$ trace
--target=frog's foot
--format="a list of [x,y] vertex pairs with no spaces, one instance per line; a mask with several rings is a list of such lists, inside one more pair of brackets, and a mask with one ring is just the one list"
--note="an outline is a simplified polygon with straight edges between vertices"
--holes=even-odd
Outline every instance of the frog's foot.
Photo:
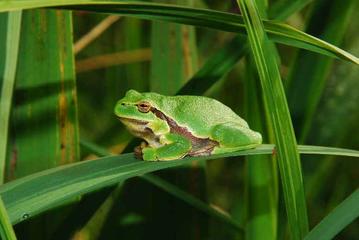
[[135,147],[134,149],[134,153],[135,157],[139,159],[143,159],[143,149],[147,147],[149,145],[145,142],[141,142],[141,144],[140,145]]
[[147,147],[149,148],[144,148],[142,151],[142,159],[146,161],[158,161],[157,156],[156,150],[157,149],[153,148]]

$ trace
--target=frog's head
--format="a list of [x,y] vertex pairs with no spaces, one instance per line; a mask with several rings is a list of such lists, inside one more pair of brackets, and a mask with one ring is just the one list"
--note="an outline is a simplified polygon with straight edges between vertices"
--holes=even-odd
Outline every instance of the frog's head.
[[162,129],[160,128],[169,128],[166,126],[164,126],[163,120],[159,118],[154,114],[152,110],[156,107],[156,102],[160,97],[160,95],[155,93],[140,93],[134,90],[129,90],[123,98],[118,101],[115,107],[114,112],[115,114],[120,120],[123,123],[131,130],[137,132],[149,125],[156,126],[160,129],[151,129],[154,131],[161,131]]

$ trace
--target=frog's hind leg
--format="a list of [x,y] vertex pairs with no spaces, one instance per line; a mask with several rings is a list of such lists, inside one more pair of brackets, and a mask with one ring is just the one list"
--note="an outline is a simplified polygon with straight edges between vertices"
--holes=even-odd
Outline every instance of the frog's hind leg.
[[239,150],[243,150],[253,148],[258,145],[262,143],[262,137],[259,133],[252,130],[246,127],[242,126],[237,123],[229,122],[225,123],[219,124],[212,128],[211,137],[220,144],[214,149],[212,153],[219,153],[230,152]]

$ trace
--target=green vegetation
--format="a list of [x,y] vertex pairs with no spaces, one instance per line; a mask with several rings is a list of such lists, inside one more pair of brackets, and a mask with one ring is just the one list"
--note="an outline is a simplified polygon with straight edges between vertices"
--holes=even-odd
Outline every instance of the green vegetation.
[[[177,0],[137,1],[103,0],[10,0],[0,2],[0,217],[0,239],[251,239],[355,239],[359,234],[359,199],[358,188],[359,140],[356,132],[359,120],[358,104],[359,100],[359,42],[357,13],[359,5],[355,0],[311,1],[306,0],[238,1]],[[132,151],[139,141],[131,136],[113,115],[113,107],[128,89],[157,92],[169,95],[182,94],[210,96],[223,102],[247,120],[251,128],[262,133],[265,143],[255,149],[204,157],[194,157],[164,162],[145,162],[135,158]]]

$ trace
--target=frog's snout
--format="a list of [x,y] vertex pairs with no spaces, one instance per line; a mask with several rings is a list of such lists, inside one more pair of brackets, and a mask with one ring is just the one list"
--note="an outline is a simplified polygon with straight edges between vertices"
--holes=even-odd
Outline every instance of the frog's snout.
[[124,109],[126,105],[124,102],[120,101],[116,103],[114,110],[115,115],[117,116],[121,115],[120,114]]

